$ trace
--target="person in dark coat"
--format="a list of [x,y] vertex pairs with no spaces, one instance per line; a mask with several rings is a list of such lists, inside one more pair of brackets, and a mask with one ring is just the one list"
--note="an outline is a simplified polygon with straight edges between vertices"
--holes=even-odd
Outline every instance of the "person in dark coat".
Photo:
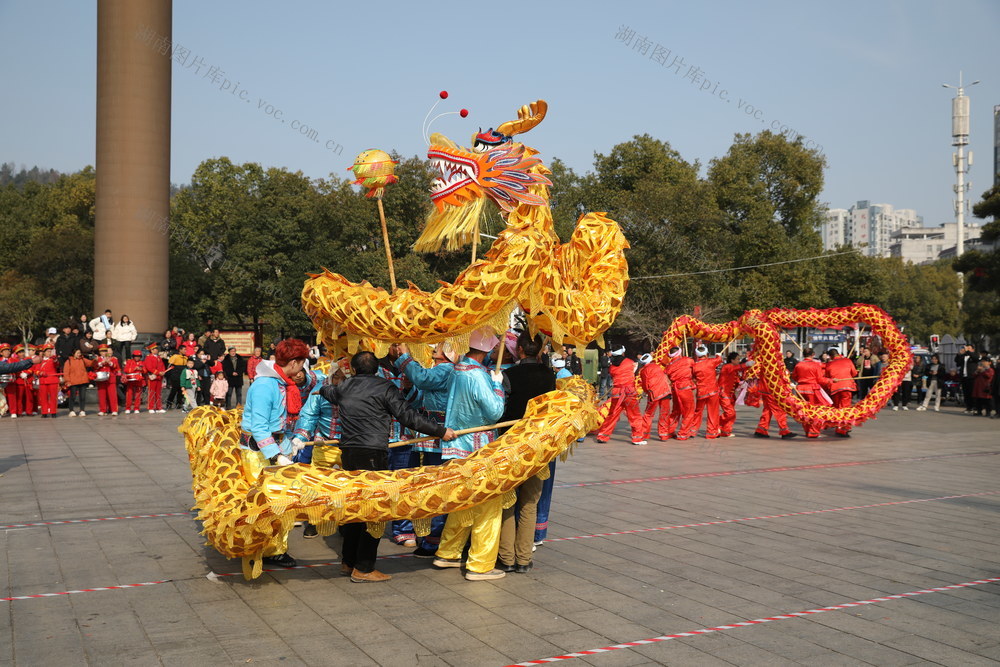
[[246,360],[236,353],[236,347],[230,347],[228,351],[229,353],[222,362],[222,367],[228,386],[228,390],[226,395],[225,406],[227,410],[242,404],[243,400],[243,380],[246,369]]
[[[220,359],[226,354],[226,348],[224,340],[220,336],[220,330],[214,329],[211,336],[205,342],[203,349],[210,355],[212,362]],[[230,387],[232,384],[227,375],[227,381],[230,381]]]
[[[517,497],[516,505],[503,510],[497,568],[507,572],[527,573],[532,567],[532,556],[539,504],[543,490],[543,482],[537,475],[529,478],[516,489]],[[502,422],[523,418],[529,400],[556,389],[555,373],[539,361],[543,344],[540,336],[531,337],[523,332],[518,339],[517,347],[518,363],[504,371],[504,388],[508,398],[504,413],[501,418]],[[554,476],[555,461],[549,465],[550,479]]]

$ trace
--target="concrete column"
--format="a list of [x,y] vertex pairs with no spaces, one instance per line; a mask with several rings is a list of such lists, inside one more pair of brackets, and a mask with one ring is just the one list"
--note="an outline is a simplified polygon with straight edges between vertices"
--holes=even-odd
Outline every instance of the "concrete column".
[[98,0],[95,275],[94,280],[94,314],[112,309],[115,320],[127,313],[141,333],[161,333],[168,327],[169,237],[170,139],[172,0]]

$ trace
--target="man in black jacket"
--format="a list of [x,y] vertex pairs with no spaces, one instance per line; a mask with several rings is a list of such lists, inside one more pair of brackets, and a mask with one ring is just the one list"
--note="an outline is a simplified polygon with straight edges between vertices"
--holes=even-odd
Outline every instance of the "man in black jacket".
[[214,329],[210,338],[206,340],[203,349],[211,358],[212,362],[222,358],[225,355],[226,349],[224,340],[220,337],[220,333],[218,329]]
[[63,363],[73,355],[78,343],[78,337],[72,335],[72,326],[69,324],[65,324],[62,329],[62,333],[58,337],[55,343],[55,348],[58,359],[60,369]]
[[[235,346],[228,349],[229,354],[224,359],[222,363],[223,372],[228,383],[228,390],[226,396],[225,405],[227,410],[242,404],[243,400],[242,392],[243,386],[243,377],[246,371],[246,362],[241,356],[237,354]],[[234,401],[230,400],[235,397]]]
[[[407,403],[399,389],[388,380],[376,375],[380,363],[371,352],[359,352],[351,358],[351,366],[355,374],[338,385],[328,385],[320,388],[320,395],[339,407],[341,463],[344,470],[388,470],[388,441],[391,419],[395,418],[400,424],[415,431],[442,438],[447,441],[455,439],[455,432],[423,417]],[[388,581],[391,577],[374,569],[380,539],[370,536],[364,523],[353,523],[342,526],[343,545],[341,575],[350,577],[355,583]]]
[[[529,478],[516,489],[517,497],[516,509],[512,507],[503,511],[497,567],[505,572],[527,573],[532,567],[532,555],[538,505],[542,492],[543,482],[537,475]],[[523,418],[529,400],[556,388],[555,373],[539,361],[543,343],[540,336],[531,337],[522,332],[518,340],[517,351],[519,358],[517,363],[504,371],[504,386],[508,399],[501,421],[504,422]],[[550,473],[555,470],[553,463],[550,467]]]

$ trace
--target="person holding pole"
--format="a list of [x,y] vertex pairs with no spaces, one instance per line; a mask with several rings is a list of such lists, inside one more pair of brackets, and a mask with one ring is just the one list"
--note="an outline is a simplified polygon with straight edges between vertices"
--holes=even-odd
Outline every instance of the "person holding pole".
[[[345,471],[367,470],[376,471],[389,469],[389,450],[388,443],[391,419],[396,419],[402,426],[452,442],[456,437],[453,429],[435,423],[420,415],[418,411],[407,403],[403,395],[393,383],[377,375],[380,363],[370,351],[360,351],[351,358],[351,365],[354,375],[337,385],[325,385],[319,391],[321,396],[339,408],[341,463]],[[392,576],[374,570],[380,538],[370,534],[365,523],[351,523],[341,527],[343,542],[341,575],[350,576],[352,582],[359,583],[388,581]],[[261,380],[260,375],[251,387],[251,393]]]
[[[839,348],[834,347],[827,350],[830,360],[825,366],[825,372],[830,381],[830,394],[833,401],[833,406],[839,408],[850,408],[852,395],[856,388],[857,367],[851,360],[840,354]],[[839,437],[850,437],[850,425],[841,424],[837,426],[835,433]]]
[[[500,341],[487,326],[471,333],[468,353],[455,366],[445,413],[445,425],[457,430],[492,424],[500,418],[505,408],[502,371],[489,372],[484,364],[487,355]],[[465,578],[470,581],[498,579],[505,576],[505,571],[495,568],[498,554],[502,519],[502,497],[496,497],[480,505],[449,514],[433,566],[440,568],[458,568],[462,566],[462,552],[471,535],[471,547],[468,554]],[[441,449],[443,459],[465,458],[495,439],[495,431],[487,430],[460,436]]]

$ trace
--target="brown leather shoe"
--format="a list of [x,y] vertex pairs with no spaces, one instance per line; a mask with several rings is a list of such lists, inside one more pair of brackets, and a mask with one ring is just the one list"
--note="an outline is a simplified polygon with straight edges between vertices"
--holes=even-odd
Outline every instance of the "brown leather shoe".
[[353,567],[345,564],[341,564],[340,572],[341,576],[351,576],[354,570]]
[[355,568],[351,574],[351,581],[355,583],[382,582],[390,580],[392,576],[380,572],[376,570],[366,573],[361,572],[356,569]]

